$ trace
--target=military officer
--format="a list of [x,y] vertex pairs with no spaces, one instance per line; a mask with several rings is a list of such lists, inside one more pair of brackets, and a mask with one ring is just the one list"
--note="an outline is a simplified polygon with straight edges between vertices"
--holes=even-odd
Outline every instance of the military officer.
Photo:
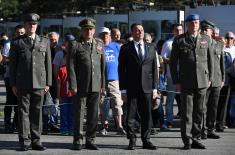
[[52,79],[51,74],[51,55],[49,42],[48,38],[36,34],[38,23],[40,16],[34,13],[31,13],[24,16],[25,35],[20,36],[13,41],[11,46],[10,55],[10,83],[12,87],[13,93],[17,96],[18,100],[18,108],[19,115],[18,126],[20,149],[23,151],[28,151],[30,144],[30,140],[28,136],[29,132],[31,135],[31,142],[33,150],[45,150],[40,141],[41,129],[41,125],[42,105],[44,97],[44,93],[48,91],[51,84]]
[[69,88],[72,92],[74,94],[74,98],[73,102],[74,106],[74,137],[73,144],[75,150],[82,150],[83,130],[83,120],[85,111],[85,107],[87,107],[87,118],[86,125],[87,123],[86,140],[86,149],[98,150],[98,147],[94,143],[96,132],[98,120],[98,107],[100,92],[101,90],[104,91],[105,85],[104,76],[105,60],[103,50],[103,46],[104,46],[102,41],[93,37],[95,30],[95,20],[91,19],[84,19],[78,24],[81,28],[82,37],[80,38],[78,42],[73,42],[68,55],[68,74]]
[[213,78],[211,82],[211,86],[208,88],[207,93],[206,99],[204,103],[203,122],[201,138],[204,139],[210,138],[214,139],[218,139],[221,137],[215,133],[215,123],[217,112],[218,103],[220,92],[221,87],[222,87],[225,80],[224,58],[223,53],[223,43],[214,40],[212,37],[215,25],[215,24],[210,21],[206,20],[204,20],[200,22],[201,28],[201,32],[204,34],[208,35],[211,39],[212,53],[214,65],[214,71]]
[[[203,110],[203,104],[206,94],[207,87],[210,85],[213,73],[213,64],[212,60],[211,51],[210,39],[207,35],[203,35],[199,33],[199,14],[190,14],[186,19],[187,32],[183,34],[176,37],[173,43],[172,48],[172,53],[170,59],[170,68],[173,82],[176,86],[176,90],[181,91],[182,112],[181,119],[181,134],[184,145],[184,149],[189,149],[194,148],[201,149],[205,149],[204,145],[200,143],[201,131],[202,116]],[[192,143],[190,146],[190,139],[192,139]]]

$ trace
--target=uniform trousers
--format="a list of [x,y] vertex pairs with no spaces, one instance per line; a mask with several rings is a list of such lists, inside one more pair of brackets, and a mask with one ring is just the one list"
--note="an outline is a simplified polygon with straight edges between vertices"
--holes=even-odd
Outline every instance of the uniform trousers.
[[139,93],[135,95],[131,95],[127,93],[127,100],[128,98],[127,105],[127,138],[135,140],[136,138],[135,128],[136,124],[135,125],[137,111],[139,113],[141,120],[141,138],[143,142],[146,142],[150,140],[150,133],[152,125],[151,106],[152,102],[152,95],[151,93],[147,93],[139,92]]
[[[201,135],[201,128],[203,109],[203,103],[205,99],[206,95],[206,92],[207,88],[199,88],[197,89],[182,89],[181,92],[181,134],[183,142],[186,145],[190,144],[190,139],[195,140],[199,140],[199,139]],[[192,137],[191,135],[192,133]]]
[[87,143],[88,141],[93,143],[95,139],[96,135],[97,126],[98,122],[98,108],[100,93],[98,92],[90,92],[86,93],[79,93],[75,96],[73,97],[74,113],[74,139],[73,144],[81,144],[83,139],[83,126],[85,110],[87,110],[86,117],[87,117],[86,122],[86,139]]
[[205,103],[204,101],[203,116],[202,132],[205,132],[206,134],[206,129],[210,130],[210,131],[214,129],[215,127],[215,122],[217,113],[218,101],[219,101],[220,89],[222,88],[218,87],[211,87],[207,89],[207,93]]
[[18,89],[18,126],[19,142],[22,148],[24,146],[30,145],[29,132],[31,136],[31,141],[32,145],[41,145],[40,138],[42,127],[42,107],[44,96],[44,89],[32,89],[28,90],[22,89]]

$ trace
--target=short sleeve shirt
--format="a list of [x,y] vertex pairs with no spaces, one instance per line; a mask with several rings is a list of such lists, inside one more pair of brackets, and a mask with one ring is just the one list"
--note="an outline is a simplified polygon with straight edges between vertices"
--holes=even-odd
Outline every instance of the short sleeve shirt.
[[57,65],[55,66],[60,67],[64,65],[65,64],[64,59],[64,53],[61,49],[60,51],[56,52],[55,57],[53,60],[53,65]]

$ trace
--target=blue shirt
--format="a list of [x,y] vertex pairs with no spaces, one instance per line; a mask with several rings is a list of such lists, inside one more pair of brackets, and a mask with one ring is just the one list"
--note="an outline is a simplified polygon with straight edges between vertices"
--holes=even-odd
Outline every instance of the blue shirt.
[[110,42],[109,44],[104,46],[104,48],[106,59],[106,80],[110,81],[113,80],[118,80],[118,58],[120,50],[120,45],[118,43],[114,42]]

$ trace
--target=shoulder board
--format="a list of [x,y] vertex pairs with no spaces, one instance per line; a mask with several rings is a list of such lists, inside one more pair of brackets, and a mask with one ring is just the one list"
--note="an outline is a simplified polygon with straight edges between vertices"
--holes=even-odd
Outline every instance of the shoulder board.
[[96,42],[99,42],[103,43],[103,41],[99,38],[94,38]]
[[78,46],[76,45],[81,44],[79,43],[75,40],[74,40],[69,43],[73,46]]
[[211,40],[211,39],[208,35],[204,34],[201,34],[201,37],[207,39],[207,40]]
[[224,42],[221,40],[215,40],[219,46],[224,47]]
[[208,36],[204,34],[199,34],[202,36],[200,37],[204,37],[207,38]]

